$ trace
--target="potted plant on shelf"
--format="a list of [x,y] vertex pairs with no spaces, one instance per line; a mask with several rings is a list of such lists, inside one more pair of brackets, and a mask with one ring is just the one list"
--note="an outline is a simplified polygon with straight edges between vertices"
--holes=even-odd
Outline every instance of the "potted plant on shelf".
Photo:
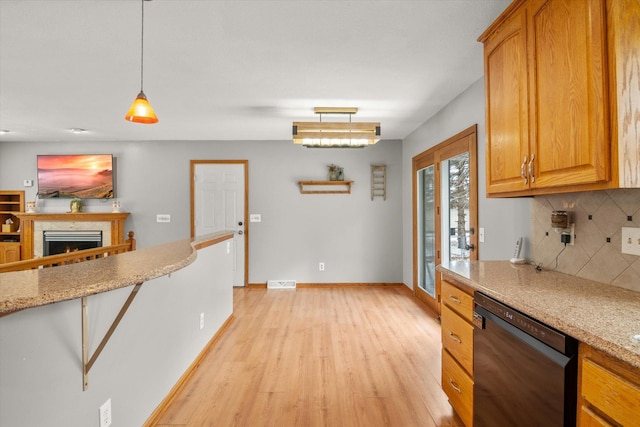
[[82,200],[77,198],[73,198],[70,203],[70,207],[71,213],[76,213],[81,212],[82,206]]

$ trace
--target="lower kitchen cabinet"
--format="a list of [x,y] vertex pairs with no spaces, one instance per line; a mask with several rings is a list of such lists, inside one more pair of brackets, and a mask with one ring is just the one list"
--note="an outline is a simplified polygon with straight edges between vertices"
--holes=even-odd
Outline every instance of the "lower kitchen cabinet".
[[620,361],[581,342],[579,350],[579,379],[578,426],[584,427],[601,426],[627,426],[638,425],[640,418],[640,370]]
[[465,286],[443,278],[441,285],[442,307],[442,342],[443,346],[442,353],[442,387],[452,406],[466,426],[472,426],[473,422],[473,326],[471,322],[473,314],[473,300],[472,291],[466,288]]

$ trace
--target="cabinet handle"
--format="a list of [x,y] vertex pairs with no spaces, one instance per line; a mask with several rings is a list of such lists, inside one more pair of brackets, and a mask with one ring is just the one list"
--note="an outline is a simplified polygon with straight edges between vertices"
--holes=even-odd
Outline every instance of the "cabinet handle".
[[529,175],[531,178],[531,182],[533,183],[535,182],[534,167],[533,163],[534,161],[535,155],[533,152],[531,155],[531,158],[528,164],[528,171]]
[[461,300],[458,298],[452,295],[449,295],[449,299],[453,302],[457,304],[461,304]]
[[525,168],[527,164],[527,157],[525,154],[523,161],[523,162],[521,165],[521,177],[523,178],[524,182],[524,184],[528,184],[528,180],[527,176],[525,172]]
[[452,378],[449,378],[449,382],[451,386],[454,390],[460,394],[461,394],[461,390],[459,386],[454,382]]
[[450,338],[454,341],[460,344],[461,344],[461,339],[457,335],[450,331],[449,334]]

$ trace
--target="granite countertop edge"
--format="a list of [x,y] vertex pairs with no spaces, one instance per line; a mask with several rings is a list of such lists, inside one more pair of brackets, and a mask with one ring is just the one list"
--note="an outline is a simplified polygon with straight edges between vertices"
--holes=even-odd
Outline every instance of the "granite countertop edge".
[[17,311],[98,294],[142,283],[169,274],[186,267],[195,261],[199,250],[232,238],[233,231],[222,231],[190,239],[184,239],[90,261],[44,269],[0,273],[0,315],[5,315]]
[[454,262],[436,267],[444,275],[500,301],[578,340],[628,363],[636,368],[640,368],[640,340],[631,338],[640,333],[640,293],[630,290],[552,271],[536,271],[533,265],[521,265],[515,266],[506,261],[472,261],[468,262]]

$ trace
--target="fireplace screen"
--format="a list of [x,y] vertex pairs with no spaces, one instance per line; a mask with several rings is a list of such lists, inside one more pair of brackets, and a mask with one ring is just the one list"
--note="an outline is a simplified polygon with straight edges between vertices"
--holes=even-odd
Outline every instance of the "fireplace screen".
[[85,230],[79,231],[74,231],[66,230],[64,231],[44,231],[43,254],[45,256],[71,252],[79,250],[94,248],[102,246],[102,231],[90,231]]

